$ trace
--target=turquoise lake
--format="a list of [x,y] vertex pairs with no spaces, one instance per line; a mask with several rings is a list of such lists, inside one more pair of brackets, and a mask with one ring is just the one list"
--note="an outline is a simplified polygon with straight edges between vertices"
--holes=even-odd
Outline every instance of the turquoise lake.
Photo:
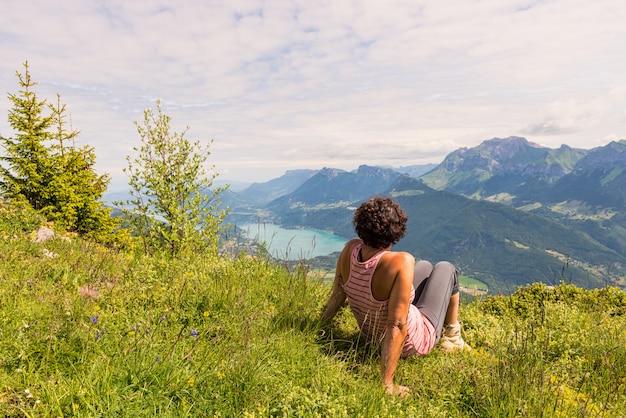
[[309,229],[286,229],[270,223],[242,223],[237,225],[248,237],[264,243],[272,256],[278,259],[285,260],[296,260],[328,255],[334,252],[341,251],[347,241],[345,238],[319,230]]

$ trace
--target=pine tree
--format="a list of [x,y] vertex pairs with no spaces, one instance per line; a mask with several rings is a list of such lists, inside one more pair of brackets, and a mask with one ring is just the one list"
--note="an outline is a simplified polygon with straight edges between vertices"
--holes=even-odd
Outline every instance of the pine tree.
[[208,176],[204,164],[210,154],[208,150],[209,146],[202,148],[198,141],[192,142],[185,138],[186,130],[182,133],[170,132],[170,117],[162,112],[161,104],[158,100],[156,115],[151,108],[144,111],[143,123],[135,122],[141,141],[141,147],[132,149],[139,154],[136,158],[127,157],[128,167],[125,171],[129,176],[129,183],[133,198],[123,203],[132,208],[123,210],[139,233],[143,232],[145,250],[163,248],[175,255],[187,250],[210,249],[217,250],[219,236],[224,227],[223,220],[227,212],[219,209],[220,202],[219,195],[225,188],[215,188],[211,191],[212,184],[217,175],[215,172]]
[[39,100],[32,88],[37,84],[31,80],[28,63],[24,63],[25,73],[16,72],[21,89],[18,94],[8,94],[8,98],[13,102],[13,108],[9,110],[8,121],[15,133],[14,138],[0,136],[0,140],[5,150],[5,154],[1,158],[6,164],[0,168],[0,189],[5,197],[16,201],[24,200],[30,204],[33,208],[38,210],[49,205],[47,198],[48,184],[51,180],[53,164],[47,144],[52,138],[50,129],[54,121],[53,116],[43,114],[46,107],[46,100]]

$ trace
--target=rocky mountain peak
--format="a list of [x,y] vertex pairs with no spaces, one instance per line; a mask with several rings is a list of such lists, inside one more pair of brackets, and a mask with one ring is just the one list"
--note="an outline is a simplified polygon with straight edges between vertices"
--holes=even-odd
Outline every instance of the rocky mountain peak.
[[333,178],[337,177],[340,173],[345,172],[342,170],[334,168],[324,167],[316,174],[327,178]]
[[595,148],[589,151],[589,153],[576,164],[575,169],[577,171],[586,170],[590,168],[599,168],[610,169],[617,166],[623,167],[626,166],[626,141],[624,140],[617,142],[615,141],[611,142],[605,146]]

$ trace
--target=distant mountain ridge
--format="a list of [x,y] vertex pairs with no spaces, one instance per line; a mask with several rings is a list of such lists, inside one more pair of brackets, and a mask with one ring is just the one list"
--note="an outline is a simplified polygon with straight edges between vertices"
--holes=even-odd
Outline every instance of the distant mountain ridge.
[[488,140],[473,148],[462,148],[449,154],[439,166],[430,172],[420,177],[421,181],[437,190],[443,190],[475,198],[499,201],[517,207],[537,202],[557,202],[579,200],[590,205],[598,205],[622,210],[626,204],[626,140],[612,142],[605,146],[589,150],[575,149],[563,144],[558,150],[543,147],[519,137],[499,138]]
[[545,195],[545,199],[554,202],[564,198],[580,200],[590,205],[606,207],[611,207],[618,210],[623,210],[626,206],[626,139],[618,142],[612,142],[605,146],[592,149],[582,158],[576,164],[571,172],[559,179]]
[[498,138],[488,140],[473,148],[462,148],[449,154],[439,166],[430,172],[420,177],[423,182],[437,190],[442,190],[482,199],[487,199],[500,193],[506,193],[524,198],[552,184],[573,170],[577,162],[585,156],[588,151],[575,149],[565,145],[557,149],[545,148],[519,137],[511,137],[506,139]]
[[264,183],[254,183],[239,193],[240,195],[244,196],[246,200],[262,204],[267,203],[275,199],[288,194],[294,191],[307,180],[319,172],[320,170],[300,169],[298,170],[289,170],[282,176]]
[[372,194],[388,190],[401,174],[391,169],[362,165],[354,173],[330,168],[324,168],[307,180],[291,193],[271,202],[270,207],[274,207],[295,202],[311,205],[322,204],[331,204],[344,201],[352,202]]

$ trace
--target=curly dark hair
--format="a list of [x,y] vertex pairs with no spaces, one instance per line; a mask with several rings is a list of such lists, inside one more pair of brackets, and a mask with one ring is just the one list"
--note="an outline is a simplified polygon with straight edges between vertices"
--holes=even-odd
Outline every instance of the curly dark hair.
[[361,240],[367,245],[374,248],[386,248],[396,243],[405,235],[408,216],[401,208],[398,203],[391,199],[380,197],[373,197],[360,205],[356,210],[352,221],[355,231]]

